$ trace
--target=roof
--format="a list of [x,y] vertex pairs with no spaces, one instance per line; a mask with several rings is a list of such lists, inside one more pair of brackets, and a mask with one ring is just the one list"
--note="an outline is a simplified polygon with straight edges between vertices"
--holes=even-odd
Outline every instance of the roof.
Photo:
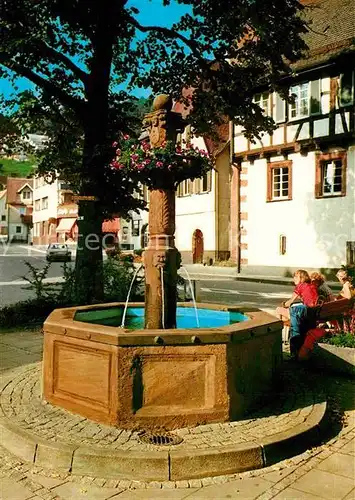
[[20,197],[19,191],[27,184],[33,190],[33,179],[8,177],[7,180],[7,203],[14,204],[22,204]]
[[298,71],[304,69],[321,65],[328,62],[342,54],[351,52],[355,54],[355,10],[353,0],[300,0],[304,7],[303,17],[305,17],[309,31],[304,35],[304,39],[309,49],[305,57],[291,65],[292,69]]
[[32,186],[27,182],[23,185],[22,185],[17,192],[20,193],[25,187],[29,187],[31,190],[32,192],[33,190],[33,186]]
[[102,232],[105,233],[116,233],[118,232],[120,228],[119,220],[120,219],[116,218],[112,220],[105,220],[102,224]]

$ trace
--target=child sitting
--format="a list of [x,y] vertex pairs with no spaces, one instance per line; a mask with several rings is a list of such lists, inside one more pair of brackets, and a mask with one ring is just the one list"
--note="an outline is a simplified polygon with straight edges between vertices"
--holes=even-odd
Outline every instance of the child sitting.
[[[355,300],[355,289],[352,283],[352,278],[348,274],[346,270],[340,269],[336,275],[338,279],[343,286],[339,294],[338,299],[345,298],[349,300]],[[349,314],[344,317],[343,328],[344,332],[351,333],[355,334],[355,308],[353,307]],[[339,324],[339,329],[341,329],[340,326]]]
[[319,273],[315,272],[313,272],[310,276],[311,282],[315,284],[316,285],[319,297],[324,301],[322,302],[330,302],[335,300],[335,298],[333,294],[331,289],[329,287],[325,282],[325,279],[323,275]]
[[306,334],[308,330],[315,327],[315,314],[310,308],[317,306],[318,297],[318,293],[316,285],[312,283],[308,272],[304,270],[299,270],[294,273],[294,277],[295,288],[292,297],[287,301],[283,303],[283,307],[277,307],[276,312],[283,318],[290,319],[290,344],[291,354],[296,355],[303,343]]

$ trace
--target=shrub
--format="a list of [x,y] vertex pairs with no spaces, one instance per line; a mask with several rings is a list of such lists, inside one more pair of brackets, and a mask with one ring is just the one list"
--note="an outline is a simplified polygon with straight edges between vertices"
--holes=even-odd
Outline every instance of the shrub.
[[142,256],[142,255],[144,251],[144,249],[140,248],[141,249],[136,249],[134,250],[134,254],[138,256]]
[[350,333],[338,333],[340,334],[326,335],[321,341],[321,342],[339,347],[346,347],[355,348],[355,335]]
[[2,328],[9,328],[21,325],[21,326],[28,325],[37,325],[42,323],[46,318],[59,304],[49,298],[43,299],[39,299],[31,299],[19,302],[15,304],[3,307],[0,310],[0,324]]

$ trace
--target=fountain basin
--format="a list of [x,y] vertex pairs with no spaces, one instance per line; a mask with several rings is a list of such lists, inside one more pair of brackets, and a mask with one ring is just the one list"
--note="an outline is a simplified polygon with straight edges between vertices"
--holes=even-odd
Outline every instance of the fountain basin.
[[[199,329],[191,327],[195,324],[195,313],[190,303],[178,304],[178,316],[185,311],[190,327],[167,330],[154,330],[119,328],[112,324],[120,324],[124,303],[114,303],[97,306],[86,306],[54,310],[44,324],[43,397],[49,402],[93,420],[122,428],[172,429],[203,424],[210,422],[223,422],[240,418],[257,405],[272,389],[278,377],[282,359],[282,323],[266,312],[209,304],[199,304],[200,316],[207,319]],[[143,311],[143,304],[133,303],[129,308],[139,317]],[[225,324],[216,325],[216,317]],[[109,321],[112,325],[98,324]]]

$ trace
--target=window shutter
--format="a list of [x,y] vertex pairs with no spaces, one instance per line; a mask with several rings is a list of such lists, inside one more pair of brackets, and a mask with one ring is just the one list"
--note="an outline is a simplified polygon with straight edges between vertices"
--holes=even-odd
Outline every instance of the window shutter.
[[284,122],[286,118],[285,111],[285,102],[278,93],[275,93],[275,122],[278,123]]
[[208,192],[211,191],[212,177],[212,172],[210,169],[207,173],[207,190]]
[[310,107],[310,113],[311,115],[315,114],[319,114],[321,112],[320,99],[320,79],[311,81],[311,86]]

